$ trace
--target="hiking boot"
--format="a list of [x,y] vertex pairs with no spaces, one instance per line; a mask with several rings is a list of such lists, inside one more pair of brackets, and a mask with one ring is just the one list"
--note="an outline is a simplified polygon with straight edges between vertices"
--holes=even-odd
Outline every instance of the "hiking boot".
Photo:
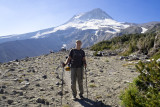
[[85,99],[84,98],[81,94],[80,97],[81,99]]
[[72,100],[76,101],[77,100],[76,96],[72,96]]

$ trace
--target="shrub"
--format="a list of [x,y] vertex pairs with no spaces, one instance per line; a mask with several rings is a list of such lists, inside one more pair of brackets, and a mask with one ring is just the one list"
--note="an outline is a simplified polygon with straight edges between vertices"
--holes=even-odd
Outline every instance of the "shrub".
[[96,51],[92,54],[95,56],[97,56],[98,51]]
[[160,63],[157,63],[155,60],[149,63],[145,63],[139,62],[140,63],[136,65],[137,71],[141,74],[135,79],[134,79],[133,83],[131,83],[127,89],[121,93],[120,98],[122,101],[122,105],[124,105],[126,107],[159,107],[160,105]]
[[158,59],[160,58],[160,49],[158,52],[153,55],[153,58],[157,60]]
[[91,47],[91,50],[97,51],[101,51],[105,49],[109,50],[109,49],[113,50],[121,48],[129,48],[122,54],[128,55],[136,51],[141,50],[139,51],[145,54],[148,54],[149,50],[154,47],[154,44],[156,40],[155,41],[156,33],[146,33],[144,34],[131,34],[119,36],[115,37],[110,40],[103,41],[96,44]]

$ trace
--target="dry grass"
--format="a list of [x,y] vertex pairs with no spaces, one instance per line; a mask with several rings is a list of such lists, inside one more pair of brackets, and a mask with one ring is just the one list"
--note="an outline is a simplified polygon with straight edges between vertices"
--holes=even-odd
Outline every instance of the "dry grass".
[[61,106],[63,107],[72,107],[70,105],[66,104],[64,105]]
[[95,84],[91,84],[90,83],[89,87],[93,88],[97,86]]

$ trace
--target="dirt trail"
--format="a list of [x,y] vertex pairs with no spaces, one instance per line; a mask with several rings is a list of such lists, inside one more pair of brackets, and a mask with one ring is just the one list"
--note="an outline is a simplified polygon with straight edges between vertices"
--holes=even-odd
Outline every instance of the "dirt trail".
[[[15,107],[19,106],[22,107],[61,107],[61,74],[63,70],[60,66],[57,70],[57,68],[60,64],[61,61],[65,61],[65,57],[69,54],[65,52],[59,52],[40,56],[32,58],[28,58],[21,60],[18,62],[14,61],[9,63],[3,64],[0,65],[0,103],[0,107],[4,107],[8,106]],[[119,96],[120,92],[127,87],[129,82],[132,82],[133,78],[137,77],[138,73],[134,71],[136,70],[133,64],[131,64],[136,62],[130,62],[122,60],[119,60],[119,56],[101,57],[97,57],[93,56],[93,52],[85,49],[88,68],[87,66],[88,88],[89,95],[88,99],[75,101],[71,100],[70,77],[70,72],[66,71],[64,75],[65,84],[64,85],[63,106],[76,107],[101,107],[99,106],[106,107],[120,107],[120,103]],[[85,74],[84,76],[84,98],[86,95]],[[78,88],[77,86],[77,91],[79,91]],[[3,73],[5,75],[2,77]]]

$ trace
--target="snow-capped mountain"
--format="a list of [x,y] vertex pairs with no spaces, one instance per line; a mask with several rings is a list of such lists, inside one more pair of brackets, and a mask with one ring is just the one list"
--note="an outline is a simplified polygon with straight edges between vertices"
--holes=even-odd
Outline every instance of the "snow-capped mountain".
[[68,21],[62,25],[42,30],[24,34],[16,35],[12,35],[0,37],[0,62],[4,62],[12,60],[17,59],[23,58],[27,56],[35,56],[43,54],[49,52],[49,50],[52,50],[57,51],[61,49],[61,47],[65,47],[64,46],[68,49],[75,46],[75,42],[77,39],[82,40],[83,44],[82,47],[88,47],[94,44],[103,40],[111,39],[113,37],[131,33],[144,33],[149,29],[145,26],[139,26],[138,24],[128,23],[119,22],[115,20],[105,12],[98,8],[91,11],[84,13],[78,14],[73,17]]
[[[6,39],[10,38],[12,40],[11,38],[13,38],[13,40],[20,40],[33,38],[37,39],[38,38],[42,38],[46,37],[47,34],[53,33],[60,30],[65,30],[69,28],[74,28],[84,30],[92,29],[97,30],[105,28],[108,28],[108,30],[106,30],[106,32],[114,34],[118,32],[122,29],[124,29],[130,26],[130,25],[123,23],[118,22],[114,20],[113,19],[113,18],[103,11],[100,9],[98,8],[91,11],[84,13],[83,13],[76,15],[73,17],[66,23],[57,27],[53,28],[45,29],[43,30],[30,33],[18,35],[13,35],[1,36],[0,39],[0,43],[3,42],[2,39]],[[5,41],[6,43],[6,40]]]
[[71,22],[79,20],[83,21],[87,21],[93,19],[97,19],[101,20],[106,19],[114,19],[112,17],[107,14],[107,13],[102,10],[98,8],[96,9],[95,9],[85,13],[81,13],[72,17],[68,22]]
[[[97,30],[105,28],[109,29],[105,31],[108,33],[110,33],[114,34],[120,32],[121,29],[124,29],[130,26],[130,25],[118,22],[114,20],[113,19],[113,18],[103,11],[101,9],[97,8],[98,9],[95,9],[89,12],[83,13],[76,15],[73,17],[66,23],[53,29],[52,31],[45,32],[41,34],[39,33],[38,33],[34,36],[30,38],[33,38],[44,37],[44,35],[51,33],[52,33],[62,30],[66,30],[70,28],[73,28],[81,30],[87,30],[91,29],[93,30]],[[98,31],[94,32],[97,33],[97,32]]]

